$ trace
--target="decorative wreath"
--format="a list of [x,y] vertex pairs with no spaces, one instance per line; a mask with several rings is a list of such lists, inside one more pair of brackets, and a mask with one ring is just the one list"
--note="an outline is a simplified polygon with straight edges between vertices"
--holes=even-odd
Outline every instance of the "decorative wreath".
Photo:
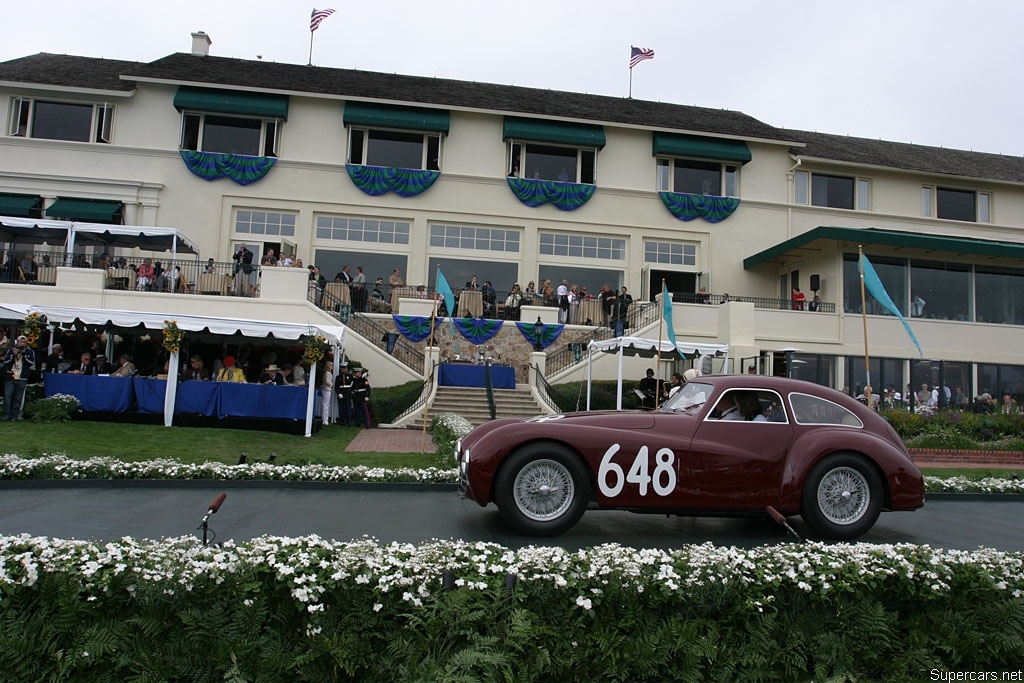
[[22,325],[22,332],[27,338],[28,347],[35,348],[47,326],[47,320],[45,316],[35,312],[28,314]]
[[304,350],[302,360],[303,365],[311,366],[312,364],[321,362],[326,356],[328,346],[325,338],[314,334],[304,335],[301,339],[304,345]]
[[180,350],[185,334],[185,332],[179,328],[174,320],[165,320],[165,326],[162,331],[163,333],[163,348],[169,352],[176,352]]

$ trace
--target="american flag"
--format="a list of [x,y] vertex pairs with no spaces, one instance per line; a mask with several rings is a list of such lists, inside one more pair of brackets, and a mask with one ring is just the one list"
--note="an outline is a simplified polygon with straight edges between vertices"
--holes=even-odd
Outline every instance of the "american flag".
[[640,48],[631,45],[631,56],[629,66],[630,70],[643,60],[653,59],[655,55],[654,49]]
[[310,32],[315,31],[319,26],[322,21],[334,13],[335,9],[328,9],[318,10],[314,8],[312,11],[310,25]]

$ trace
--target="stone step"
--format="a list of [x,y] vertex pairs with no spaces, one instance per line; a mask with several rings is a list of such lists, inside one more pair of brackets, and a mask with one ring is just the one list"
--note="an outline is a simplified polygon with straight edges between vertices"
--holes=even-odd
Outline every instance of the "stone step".
[[[437,415],[443,413],[454,413],[467,420],[475,427],[490,420],[486,389],[474,387],[439,387],[429,411],[428,419],[432,420]],[[493,389],[496,417],[532,417],[544,412],[534,399],[528,387],[524,386],[515,390],[507,389]],[[423,429],[422,417],[409,425],[413,429]]]

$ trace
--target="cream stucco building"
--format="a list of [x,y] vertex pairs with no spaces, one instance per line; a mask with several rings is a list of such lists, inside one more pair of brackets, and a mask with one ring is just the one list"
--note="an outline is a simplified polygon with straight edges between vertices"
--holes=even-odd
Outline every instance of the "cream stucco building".
[[[329,282],[344,265],[362,266],[369,283],[398,269],[405,282],[434,288],[438,265],[454,287],[476,274],[503,295],[516,283],[569,280],[595,292],[602,285],[628,288],[638,302],[656,300],[665,282],[673,297],[675,334],[699,342],[726,341],[734,346],[727,371],[782,372],[853,391],[864,379],[864,330],[856,256],[860,244],[919,339],[925,363],[898,321],[869,298],[867,315],[873,383],[903,390],[907,384],[962,385],[964,394],[1024,389],[1024,159],[775,128],[742,113],[565,92],[215,57],[206,34],[196,33],[192,51],[145,63],[42,54],[0,63],[0,214],[179,228],[201,253],[227,269],[242,242],[258,255],[269,249],[318,265]],[[305,271],[273,272],[254,298],[110,290],[102,279],[63,268],[54,288],[7,279],[0,287],[0,301],[164,311],[219,311],[230,305],[237,315],[297,322],[334,318],[335,311],[307,300]],[[388,355],[372,331],[351,325],[347,344],[378,362],[377,380],[396,383],[423,374],[421,368]],[[792,310],[792,287],[821,298],[818,311]],[[658,334],[656,316],[639,329],[633,333]],[[715,305],[727,294],[741,302],[707,306],[701,288]]]

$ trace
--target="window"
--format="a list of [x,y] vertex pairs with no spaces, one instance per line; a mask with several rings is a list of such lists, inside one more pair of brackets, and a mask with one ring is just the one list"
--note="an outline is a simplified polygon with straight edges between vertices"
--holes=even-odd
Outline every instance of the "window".
[[316,237],[320,239],[363,242],[382,244],[401,244],[408,245],[410,237],[410,222],[383,219],[333,216],[317,216]]
[[349,164],[440,171],[441,134],[433,133],[369,129],[352,127],[349,134]]
[[600,237],[588,235],[584,235],[553,233],[541,233],[539,237],[539,253],[544,255],[607,260],[625,260],[625,240],[620,238]]
[[[909,317],[909,300],[907,288],[908,280],[908,260],[867,254],[886,291],[902,315]],[[843,271],[843,300],[845,313],[862,313],[860,277],[858,267],[858,254],[847,252],[844,256]],[[892,315],[889,311],[876,301],[870,293],[866,293],[867,313],[874,315]]]
[[510,144],[510,158],[509,175],[533,179],[590,184],[596,184],[596,148],[563,146],[513,141]]
[[48,101],[17,97],[12,99],[11,114],[8,130],[10,136],[28,137],[32,138],[86,142],[109,143],[111,139],[112,120],[114,105]]
[[[945,188],[925,186],[922,189],[922,215],[928,217],[935,215],[940,219],[987,223],[991,221],[991,194],[968,190]],[[934,213],[932,205],[932,198],[933,194],[935,198]]]
[[237,210],[235,224],[235,232],[241,234],[278,236],[295,237],[296,214],[248,210]]
[[487,251],[518,253],[520,249],[520,235],[518,231],[500,228],[491,228],[464,226],[440,225],[430,225],[430,247],[450,249],[471,249]]
[[650,241],[644,241],[644,262],[651,263],[690,266],[696,266],[696,245],[679,243]]
[[280,131],[280,120],[249,117],[191,112],[183,112],[180,149],[189,150],[250,156],[277,157]]
[[814,206],[865,211],[870,210],[870,180],[866,179],[822,174],[801,171],[795,173],[794,201],[798,204],[810,204]]
[[801,424],[823,424],[842,425],[861,428],[863,425],[859,418],[847,409],[825,399],[805,394],[795,392],[790,394],[789,399],[796,421]]
[[970,267],[965,264],[911,260],[910,265],[911,299],[910,310],[911,316],[933,319],[967,321],[971,319],[971,310]]
[[658,190],[690,194],[738,197],[737,181],[739,169],[738,165],[683,159],[657,158],[657,176]]

